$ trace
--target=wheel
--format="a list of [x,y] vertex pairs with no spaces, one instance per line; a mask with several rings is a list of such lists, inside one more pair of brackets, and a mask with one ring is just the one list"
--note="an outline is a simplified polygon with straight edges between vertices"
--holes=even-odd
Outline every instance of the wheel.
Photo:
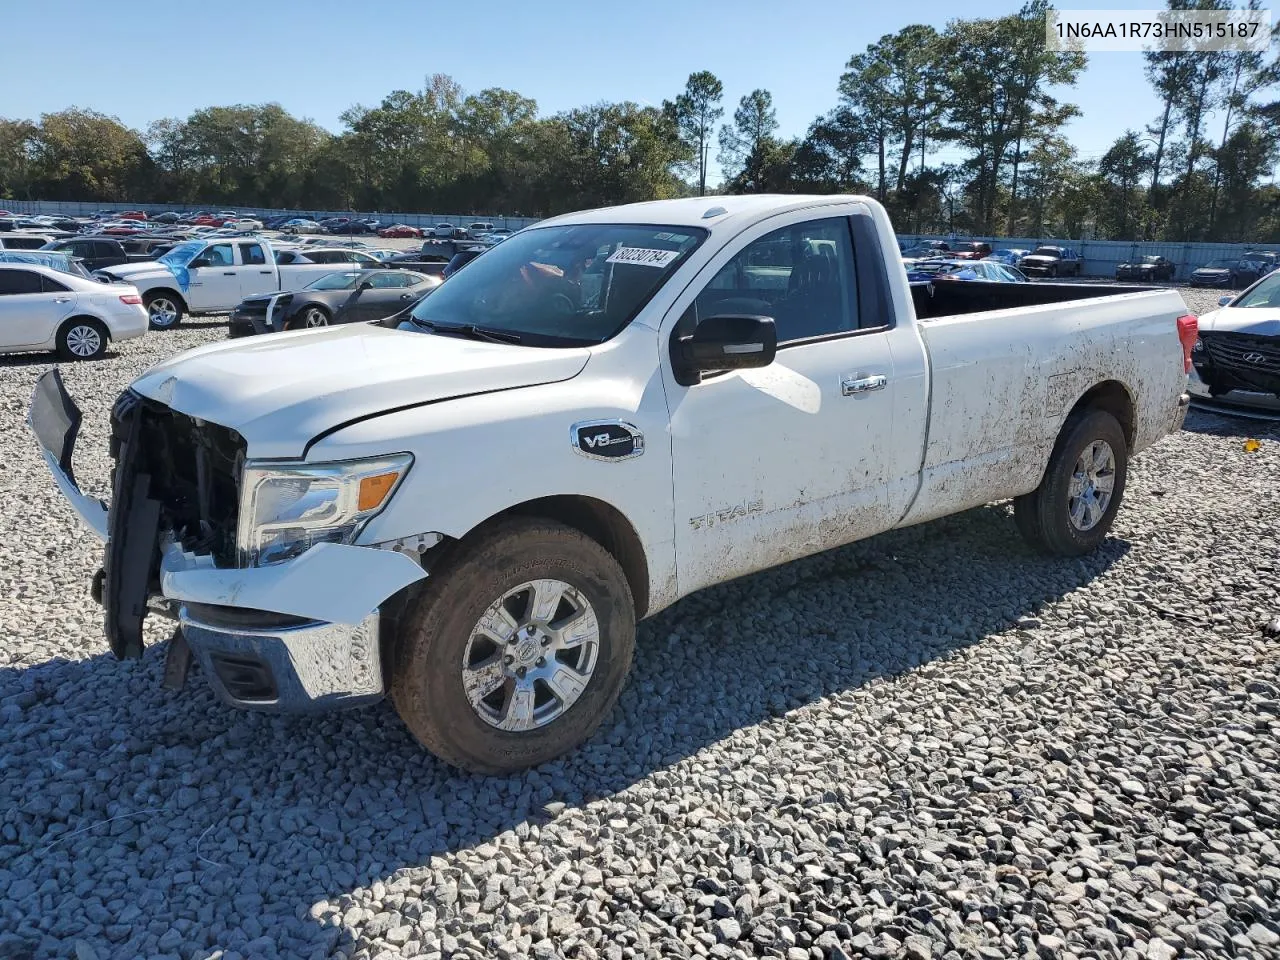
[[627,581],[616,560],[594,540],[565,525],[541,519],[507,518],[458,546],[409,611],[392,658],[390,697],[404,723],[426,748],[449,764],[477,773],[509,773],[539,764],[566,753],[588,739],[615,704],[631,664],[635,633],[634,603]]
[[57,353],[62,360],[87,360],[98,359],[105,354],[109,338],[107,329],[99,321],[89,318],[73,318],[65,323],[58,333],[57,340]]
[[1042,552],[1060,556],[1079,556],[1095,550],[1109,532],[1122,499],[1127,473],[1128,444],[1119,422],[1108,412],[1094,409],[1073,414],[1063,427],[1040,485],[1034,492],[1014,499],[1015,521],[1021,534],[1030,545]]
[[305,309],[300,317],[294,321],[290,329],[300,329],[325,327],[330,324],[329,314],[320,306],[310,306]]
[[174,328],[180,323],[183,315],[183,308],[181,303],[171,294],[162,291],[148,294],[144,297],[144,305],[147,310],[150,330],[162,330]]

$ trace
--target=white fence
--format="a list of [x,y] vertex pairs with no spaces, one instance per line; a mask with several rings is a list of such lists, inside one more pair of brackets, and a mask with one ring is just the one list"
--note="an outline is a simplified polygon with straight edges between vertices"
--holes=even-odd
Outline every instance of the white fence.
[[196,210],[233,210],[237,213],[260,218],[289,215],[319,219],[342,216],[353,217],[376,217],[385,225],[400,223],[416,227],[433,226],[439,223],[448,223],[464,226],[473,222],[492,222],[495,227],[516,230],[536,222],[539,218],[427,213],[400,213],[376,211],[342,211],[274,209],[226,204],[153,204],[58,201],[31,201],[0,199],[0,208],[16,214],[60,216],[89,216],[101,211],[122,211],[133,210],[186,212]]
[[990,243],[993,249],[1009,248],[1032,249],[1041,245],[1057,245],[1074,249],[1084,259],[1083,276],[1114,277],[1116,266],[1142,256],[1157,255],[1166,257],[1176,265],[1175,280],[1186,280],[1194,270],[1215,259],[1237,259],[1247,251],[1280,251],[1280,243],[1187,243],[1152,241],[1107,241],[1099,240],[1077,241],[1047,237],[1035,238],[952,237],[937,235],[898,234],[898,238],[909,246],[921,240],[939,240],[947,242],[982,241]]

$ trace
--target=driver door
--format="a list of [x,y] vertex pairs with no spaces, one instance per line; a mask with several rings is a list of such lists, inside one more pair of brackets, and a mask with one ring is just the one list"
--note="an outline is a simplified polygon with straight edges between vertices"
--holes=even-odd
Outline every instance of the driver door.
[[889,529],[903,506],[898,475],[918,468],[919,447],[894,435],[895,409],[904,381],[895,382],[892,320],[859,293],[860,273],[855,269],[850,221],[847,216],[814,217],[808,211],[780,217],[754,229],[727,262],[712,260],[706,276],[676,303],[679,333],[716,314],[770,315],[775,321],[779,348],[774,363],[764,368],[713,373],[691,387],[667,381],[672,451],[678,579],[681,594]]
[[231,242],[209,245],[193,262],[206,261],[205,265],[189,268],[190,278],[187,301],[192,312],[220,311],[230,309],[242,300],[234,246]]
[[350,320],[371,321],[380,320],[399,311],[410,304],[415,297],[409,288],[410,282],[417,278],[401,271],[372,271],[364,278],[372,284],[371,288],[363,291],[356,303],[353,316],[346,318]]

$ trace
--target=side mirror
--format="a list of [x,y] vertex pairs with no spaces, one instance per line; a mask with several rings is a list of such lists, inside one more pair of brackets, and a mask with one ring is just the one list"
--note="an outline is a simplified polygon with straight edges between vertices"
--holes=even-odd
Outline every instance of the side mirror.
[[362,291],[366,290],[371,289],[373,285],[370,280],[363,280],[358,286],[358,290]]
[[776,358],[777,340],[775,324],[771,317],[752,315],[716,315],[701,321],[691,334],[679,337],[674,342],[672,359],[677,381],[687,386],[699,383],[704,372],[766,367]]
[[1234,297],[1228,295],[1224,295],[1218,299],[1218,306],[1226,306],[1233,301]]
[[207,267],[211,265],[211,261],[207,258],[203,257],[198,257],[189,262],[188,269],[195,269]]

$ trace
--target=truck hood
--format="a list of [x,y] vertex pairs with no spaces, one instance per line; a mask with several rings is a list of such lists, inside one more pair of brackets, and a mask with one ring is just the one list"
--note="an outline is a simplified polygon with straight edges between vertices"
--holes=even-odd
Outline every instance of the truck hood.
[[1035,264],[1049,264],[1058,262],[1062,259],[1056,256],[1046,255],[1027,255],[1018,262],[1023,262]]
[[360,323],[222,342],[186,351],[148,370],[132,384],[134,390],[179,412],[237,430],[246,440],[248,456],[258,458],[302,457],[309,442],[327,430],[384,412],[472,395],[571,379],[583,369],[591,353],[587,348],[551,349],[473,341],[454,336],[404,331]]
[[140,279],[158,279],[168,277],[173,277],[173,273],[163,264],[153,260],[133,263],[120,264],[98,271],[129,282],[134,282]]
[[1198,329],[1202,332],[1208,331],[1252,334],[1260,336],[1280,336],[1280,308],[1251,307],[1234,309],[1229,307],[1215,310],[1200,317],[1198,323]]

